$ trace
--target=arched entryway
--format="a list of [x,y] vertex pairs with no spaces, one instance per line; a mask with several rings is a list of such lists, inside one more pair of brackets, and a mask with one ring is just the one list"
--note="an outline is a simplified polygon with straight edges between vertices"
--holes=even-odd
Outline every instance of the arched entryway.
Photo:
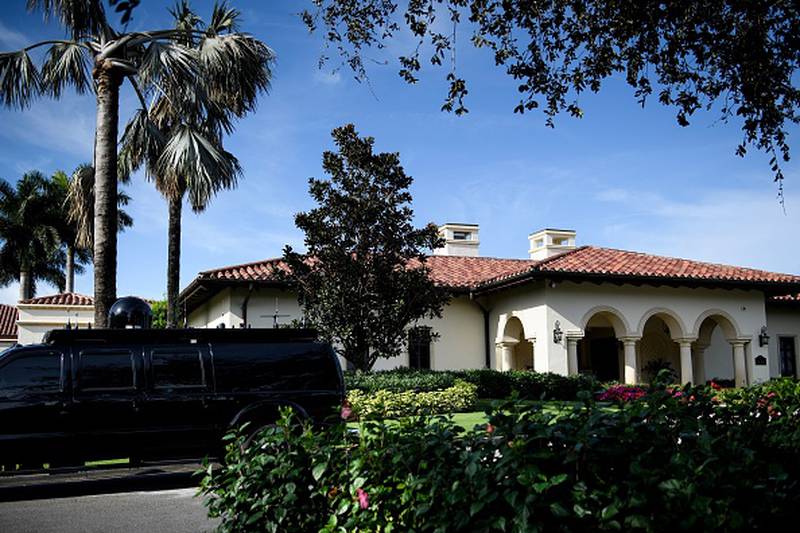
[[623,350],[621,340],[626,336],[627,328],[620,314],[611,308],[601,308],[590,311],[584,319],[583,326],[584,337],[577,342],[577,358],[578,372],[591,374],[601,381],[622,381],[625,375]]
[[534,346],[532,337],[526,337],[523,325],[519,318],[511,316],[505,323],[501,340],[498,344],[500,351],[500,370],[528,370],[533,369]]
[[[640,370],[639,380],[643,382],[650,382],[663,370],[668,370],[674,382],[692,381],[691,341],[684,339],[685,335],[684,327],[675,314],[667,310],[653,310],[643,315],[639,330],[641,334],[638,349],[638,366]],[[681,352],[681,343],[683,343],[684,355],[686,361],[682,361]],[[684,364],[689,368],[683,369]]]
[[694,346],[693,354],[695,361],[696,382],[703,383],[713,380],[732,383],[739,387],[747,384],[745,353],[746,340],[740,335],[738,326],[732,317],[720,311],[709,311],[699,317],[696,325],[697,341]]

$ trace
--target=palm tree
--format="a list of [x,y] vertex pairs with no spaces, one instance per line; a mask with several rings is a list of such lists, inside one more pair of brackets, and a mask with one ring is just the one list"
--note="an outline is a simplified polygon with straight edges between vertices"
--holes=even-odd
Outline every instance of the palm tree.
[[58,230],[53,223],[52,210],[52,197],[49,193],[48,181],[41,173],[33,171],[25,174],[14,186],[3,180],[0,181],[0,260],[0,286],[5,286],[17,280],[20,285],[19,299],[24,300],[35,296],[37,281],[46,281],[62,290],[65,284],[63,269],[65,262],[65,255],[61,248]]
[[[189,203],[194,212],[202,212],[217,192],[235,187],[241,170],[237,159],[223,148],[223,135],[233,132],[233,121],[252,108],[259,90],[267,90],[271,76],[270,65],[273,57],[269,51],[268,60],[248,66],[248,71],[230,74],[239,78],[237,90],[232,91],[218,85],[219,76],[201,71],[198,86],[189,93],[181,84],[167,82],[148,108],[139,110],[126,128],[120,152],[120,173],[129,174],[141,166],[146,167],[146,173],[168,202],[167,327],[176,327],[179,322],[178,302],[180,275],[181,221],[184,198],[188,196]],[[187,1],[182,0],[170,12],[175,20],[175,29],[185,35],[179,43],[201,55],[214,53],[206,43],[235,33],[240,13],[223,5],[215,5],[210,21],[207,25],[192,11]],[[179,144],[198,145],[193,151],[196,157],[188,158],[184,156],[188,151]],[[202,61],[201,69],[214,69],[219,67],[218,61]],[[206,98],[195,98],[196,93],[204,94]]]
[[[146,98],[160,92],[165,85],[181,86],[184,96],[201,105],[212,97],[222,100],[228,97],[243,106],[237,111],[242,114],[254,106],[257,94],[266,89],[269,80],[262,66],[270,61],[272,54],[262,42],[249,35],[237,32],[210,36],[200,31],[173,28],[131,32],[116,29],[110,24],[101,0],[28,0],[29,9],[43,11],[45,18],[57,18],[67,31],[69,37],[35,43],[18,51],[0,54],[0,100],[6,107],[25,108],[36,98],[43,95],[59,98],[65,88],[71,84],[80,94],[92,89],[96,96],[97,112],[94,157],[95,180],[94,199],[95,324],[99,327],[107,326],[107,313],[116,295],[117,217],[117,151],[120,85],[130,82],[142,105],[146,110]],[[166,171],[173,162],[198,161],[207,156],[204,146],[209,142],[201,133],[178,130],[179,139],[165,139],[169,149],[161,163]],[[29,52],[48,46],[41,69],[36,66]],[[189,48],[181,42],[190,37],[199,37],[198,49]],[[145,112],[142,118],[148,128],[149,117]],[[202,87],[212,91],[197,90]]]
[[[94,197],[94,171],[90,165],[85,164],[78,167],[71,177],[62,171],[57,171],[51,179],[52,193],[54,197],[53,208],[54,219],[66,256],[65,276],[66,280],[66,292],[74,292],[74,276],[84,271],[84,266],[92,262],[92,248]],[[120,233],[133,224],[132,218],[121,208],[129,203],[130,198],[124,191],[118,191],[118,214],[117,229]]]

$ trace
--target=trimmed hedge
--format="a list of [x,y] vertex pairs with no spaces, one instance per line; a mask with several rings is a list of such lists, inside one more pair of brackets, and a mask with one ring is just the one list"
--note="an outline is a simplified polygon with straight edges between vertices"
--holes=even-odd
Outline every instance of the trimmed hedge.
[[743,531],[786,528],[800,503],[800,448],[790,445],[799,420],[800,388],[779,383],[747,391],[738,398],[722,398],[712,388],[686,387],[680,390],[651,387],[646,396],[607,410],[589,394],[580,393],[583,403],[555,415],[534,404],[507,401],[489,410],[489,423],[463,432],[448,417],[404,418],[393,424],[363,422],[359,434],[349,432],[343,423],[322,431],[306,424],[299,427],[287,410],[277,426],[264,429],[254,445],[243,450],[238,439],[232,441],[222,468],[208,471],[201,484],[211,516],[220,517],[223,531],[573,531],[606,530],[677,531]]
[[386,390],[381,390],[374,392],[365,392],[357,389],[348,392],[347,399],[355,417],[361,420],[372,419],[395,418],[416,415],[432,415],[473,410],[477,401],[476,385],[457,380],[454,385],[443,390],[422,392],[407,391],[397,392]]
[[369,372],[346,372],[345,377],[347,389],[374,393],[381,390],[398,392],[407,391],[424,392],[447,389],[452,386],[459,380],[474,384],[477,388],[477,397],[485,399],[504,399],[516,394],[519,398],[534,400],[575,400],[580,391],[594,392],[599,390],[599,384],[593,377],[585,375],[567,376],[551,373],[539,373],[531,371],[510,371],[504,372],[488,369],[480,369],[456,371],[442,371],[403,369]]

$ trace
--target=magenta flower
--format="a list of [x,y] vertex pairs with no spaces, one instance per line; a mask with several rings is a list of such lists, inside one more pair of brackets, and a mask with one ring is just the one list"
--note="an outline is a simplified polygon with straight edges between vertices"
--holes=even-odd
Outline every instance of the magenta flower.
[[367,509],[369,505],[369,500],[368,495],[363,489],[359,487],[356,491],[357,496],[359,503],[360,509]]
[[352,409],[351,408],[348,404],[344,404],[341,410],[340,415],[343,420],[347,420],[351,417],[352,413]]

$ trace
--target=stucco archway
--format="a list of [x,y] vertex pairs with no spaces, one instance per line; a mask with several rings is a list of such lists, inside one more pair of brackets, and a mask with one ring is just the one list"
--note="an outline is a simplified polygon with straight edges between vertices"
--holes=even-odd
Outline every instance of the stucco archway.
[[527,337],[521,320],[515,316],[511,316],[505,322],[502,335],[498,344],[501,353],[500,362],[500,370],[527,370],[533,368],[534,347],[532,337]]
[[[684,337],[684,331],[678,318],[672,313],[659,310],[646,314],[640,323],[639,330],[641,337],[638,348],[637,365],[640,370],[640,380],[646,382],[652,381],[661,370],[665,369],[670,371],[674,381],[683,380],[684,375],[691,382],[692,372],[685,372],[681,358],[681,347],[676,341]],[[691,367],[691,359],[689,355],[686,365]],[[689,349],[689,342],[684,349]]]
[[737,387],[747,384],[745,361],[745,346],[747,342],[734,318],[727,312],[717,309],[712,309],[704,312],[697,319],[695,323],[695,330],[697,338],[694,348],[695,367],[696,381],[703,383],[709,380],[734,383]]
[[620,340],[628,336],[630,329],[623,315],[614,308],[607,306],[597,306],[586,313],[582,320],[584,335],[577,345],[578,359],[577,363],[579,372],[592,374],[602,381],[622,381],[624,373],[623,351]]

